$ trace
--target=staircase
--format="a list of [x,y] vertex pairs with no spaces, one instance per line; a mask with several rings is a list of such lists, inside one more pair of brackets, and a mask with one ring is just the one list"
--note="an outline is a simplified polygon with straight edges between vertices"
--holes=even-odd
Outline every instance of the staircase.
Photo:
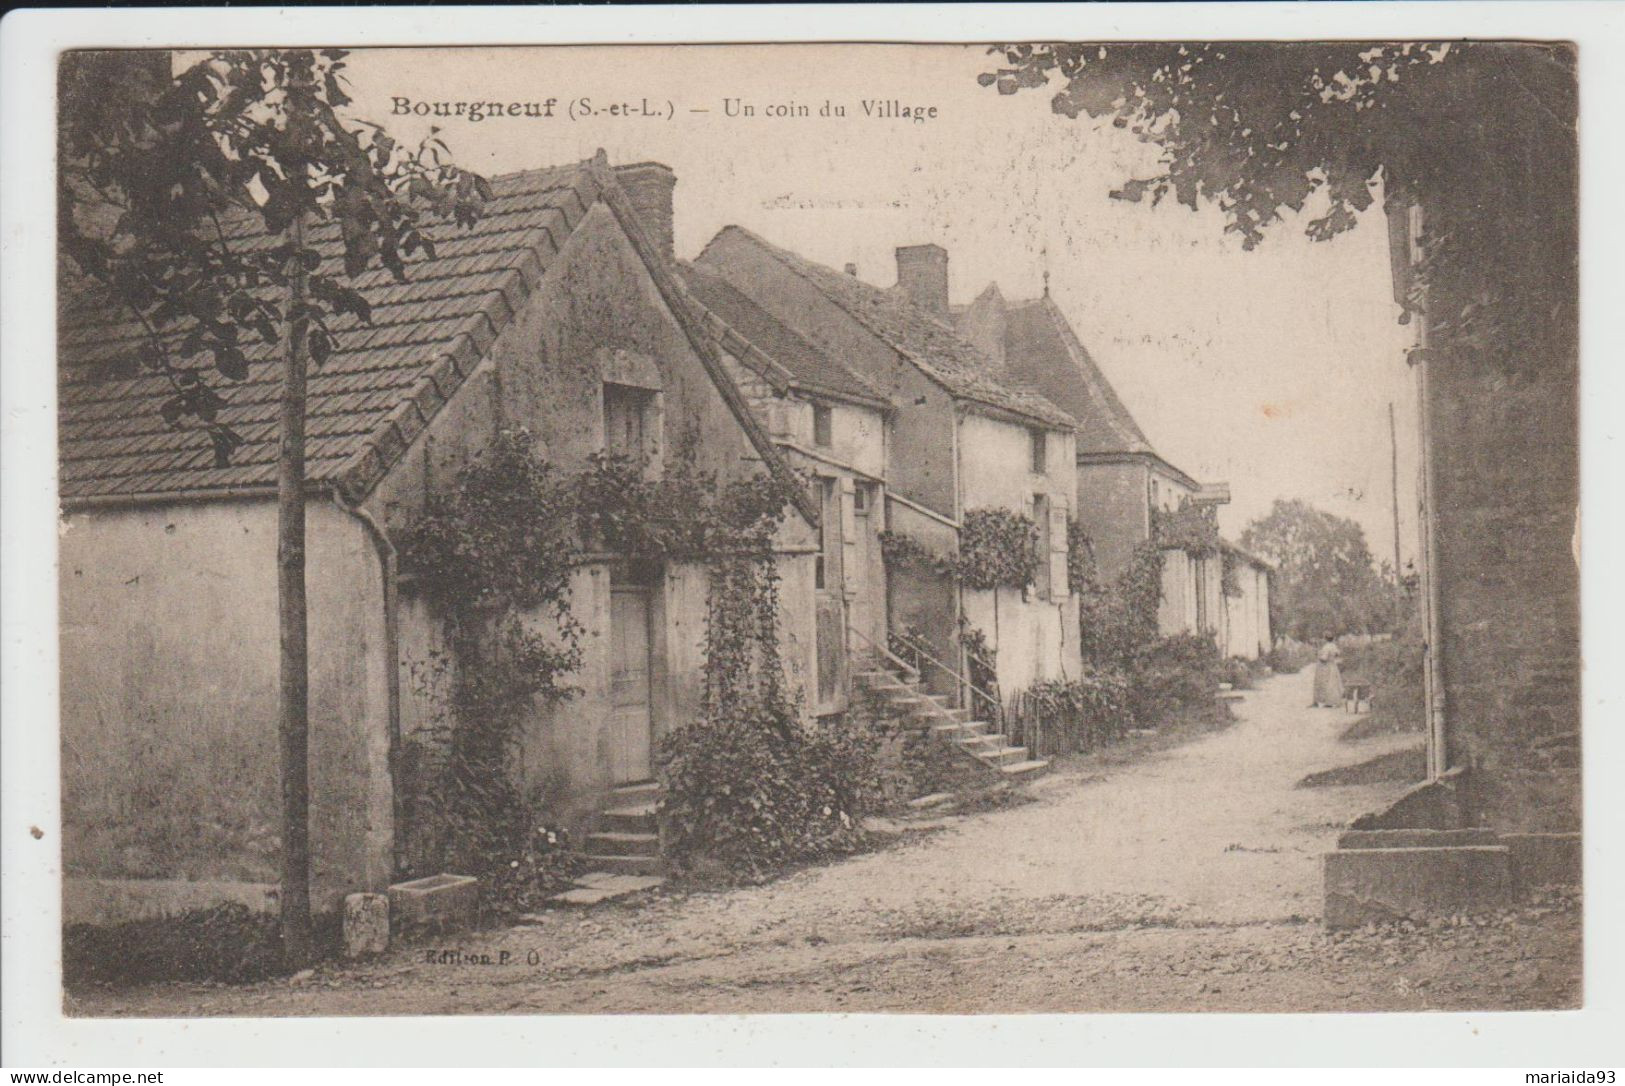
[[619,874],[652,876],[665,874],[665,863],[659,852],[659,839],[655,812],[659,789],[658,783],[650,782],[623,786],[614,790],[608,806],[597,819],[598,830],[587,835],[584,844],[584,858],[597,870]]
[[911,717],[922,727],[929,727],[933,734],[1007,779],[1027,779],[1043,773],[1049,766],[1049,760],[1032,758],[1026,746],[1011,746],[988,722],[971,719],[971,709],[949,707],[947,696],[926,693],[918,673],[899,660],[889,657],[882,664],[870,662],[866,669],[854,673],[854,679],[863,689],[883,699],[892,713]]

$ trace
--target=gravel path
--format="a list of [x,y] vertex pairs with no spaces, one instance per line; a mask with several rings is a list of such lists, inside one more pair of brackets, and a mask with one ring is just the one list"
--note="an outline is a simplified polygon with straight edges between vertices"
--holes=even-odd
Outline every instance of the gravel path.
[[[306,980],[227,989],[172,985],[69,999],[69,1014],[337,1014],[657,1011],[1228,1009],[1250,1010],[1552,1005],[1572,999],[1579,921],[1571,903],[1548,903],[1489,927],[1407,930],[1334,938],[1319,929],[1319,858],[1350,819],[1397,797],[1404,784],[1295,788],[1303,776],[1415,744],[1415,736],[1384,736],[1349,745],[1336,738],[1349,719],[1339,710],[1310,710],[1308,672],[1269,680],[1237,705],[1237,725],[1122,767],[1063,766],[1028,786],[1029,804],[961,817],[882,851],[803,871],[763,886],[712,892],[664,893],[581,912],[549,912],[543,924],[448,939],[442,962],[428,962],[429,948],[404,948],[362,967],[325,967]],[[1396,988],[1386,969],[1432,963]]]

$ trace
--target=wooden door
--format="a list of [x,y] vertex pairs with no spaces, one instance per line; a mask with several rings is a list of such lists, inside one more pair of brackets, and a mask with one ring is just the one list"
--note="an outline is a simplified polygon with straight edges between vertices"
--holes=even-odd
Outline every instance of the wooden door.
[[616,784],[647,780],[653,778],[652,747],[650,589],[639,586],[614,586],[611,593],[611,709],[609,729],[610,762],[613,779]]

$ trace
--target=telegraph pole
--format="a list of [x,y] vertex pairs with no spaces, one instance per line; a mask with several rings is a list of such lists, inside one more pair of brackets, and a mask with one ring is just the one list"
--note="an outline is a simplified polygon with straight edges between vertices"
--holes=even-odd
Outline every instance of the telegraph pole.
[[1391,454],[1391,481],[1393,544],[1393,561],[1392,570],[1394,581],[1393,587],[1395,634],[1399,632],[1397,627],[1403,614],[1403,593],[1400,548],[1397,442],[1394,403],[1390,401],[1388,408]]

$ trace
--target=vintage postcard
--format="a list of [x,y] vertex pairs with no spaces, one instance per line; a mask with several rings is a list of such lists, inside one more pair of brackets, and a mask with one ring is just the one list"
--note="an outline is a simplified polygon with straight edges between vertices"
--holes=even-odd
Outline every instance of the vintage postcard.
[[60,848],[62,1012],[70,1018],[799,1013],[1351,1012],[1558,1010],[1582,1007],[1577,87],[1586,58],[1567,40],[1206,40],[991,40],[970,44],[785,44],[67,49],[56,57],[56,433],[61,819],[40,845]]

